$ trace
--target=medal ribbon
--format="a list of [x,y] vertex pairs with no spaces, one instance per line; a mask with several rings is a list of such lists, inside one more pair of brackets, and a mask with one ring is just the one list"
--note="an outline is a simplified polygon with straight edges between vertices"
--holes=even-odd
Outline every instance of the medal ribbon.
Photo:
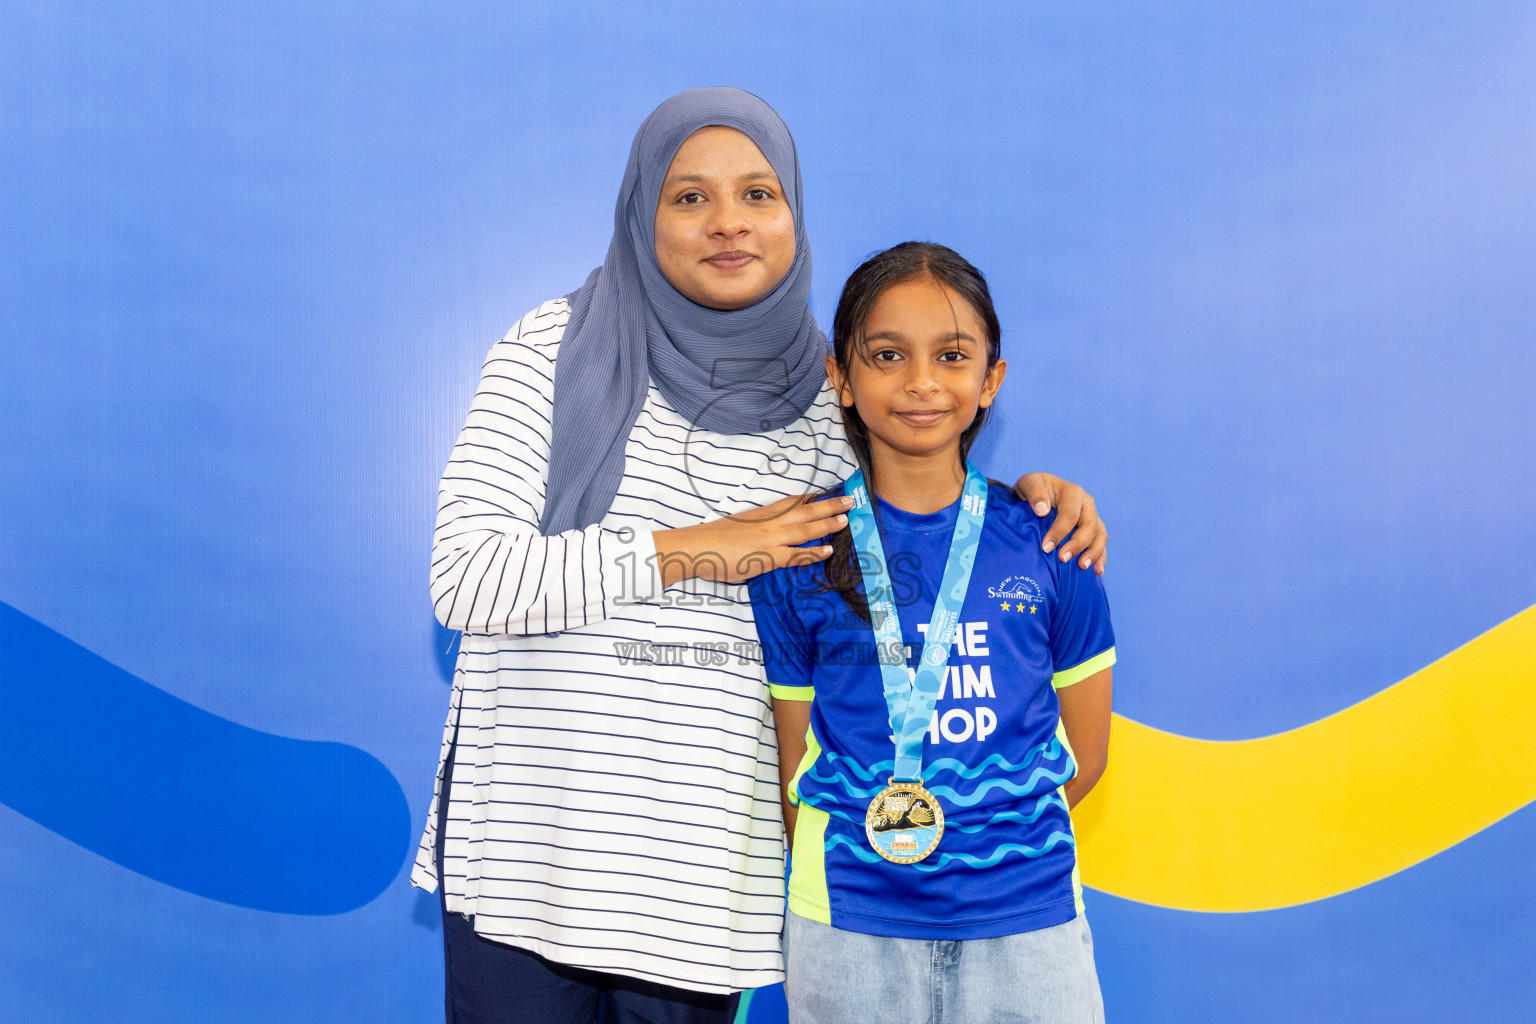
[[848,513],[851,534],[860,562],[896,750],[894,780],[921,782],[922,742],[933,716],[974,563],[985,512],[987,480],[967,462],[967,475],[945,567],[915,677],[907,675],[905,650],[889,570],[871,503],[861,471],[848,478],[846,491],[855,501]]

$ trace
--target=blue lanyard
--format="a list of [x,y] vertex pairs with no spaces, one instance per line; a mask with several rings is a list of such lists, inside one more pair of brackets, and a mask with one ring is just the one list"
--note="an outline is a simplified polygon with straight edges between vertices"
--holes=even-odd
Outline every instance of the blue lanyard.
[[881,538],[861,471],[848,478],[845,491],[855,499],[848,513],[850,530],[860,562],[896,749],[894,781],[921,782],[922,742],[932,718],[973,567],[985,513],[987,480],[968,462],[965,485],[947,559],[915,677],[908,677],[903,639]]

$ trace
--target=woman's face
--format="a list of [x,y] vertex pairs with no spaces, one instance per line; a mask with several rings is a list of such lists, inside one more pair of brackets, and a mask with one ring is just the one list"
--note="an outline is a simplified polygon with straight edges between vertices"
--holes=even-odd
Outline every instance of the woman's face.
[[658,203],[654,227],[657,262],[668,281],[685,297],[702,306],[722,310],[742,309],[763,299],[788,273],[795,255],[795,228],[791,211],[780,182],[769,163],[752,140],[736,129],[714,126],[697,130],[678,150],[669,166]]

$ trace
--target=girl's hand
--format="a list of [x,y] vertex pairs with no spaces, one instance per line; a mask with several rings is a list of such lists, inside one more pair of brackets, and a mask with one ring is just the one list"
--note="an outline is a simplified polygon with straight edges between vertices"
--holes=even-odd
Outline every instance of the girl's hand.
[[1042,550],[1048,553],[1065,540],[1058,557],[1064,562],[1078,554],[1078,567],[1085,569],[1092,565],[1096,573],[1102,575],[1107,565],[1107,531],[1096,510],[1094,499],[1081,487],[1049,473],[1037,472],[1022,476],[1014,486],[1015,493],[1031,505],[1038,516],[1047,515],[1053,506],[1059,512],[1042,544]]
[[847,525],[846,510],[852,505],[852,498],[844,496],[813,500],[809,495],[788,497],[753,510],[685,528],[656,531],[653,535],[663,587],[694,577],[713,581],[738,583],[774,569],[824,560],[832,551],[830,546],[803,548],[798,545],[835,533]]

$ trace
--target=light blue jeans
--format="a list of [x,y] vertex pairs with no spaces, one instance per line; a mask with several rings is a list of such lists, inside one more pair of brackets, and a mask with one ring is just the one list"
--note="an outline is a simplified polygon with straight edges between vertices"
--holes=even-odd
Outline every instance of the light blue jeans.
[[1000,937],[960,941],[890,938],[839,929],[788,913],[785,927],[786,985],[790,1024],[1087,1024],[1102,1024],[1104,1017],[1089,928],[1083,916],[1052,927]]

